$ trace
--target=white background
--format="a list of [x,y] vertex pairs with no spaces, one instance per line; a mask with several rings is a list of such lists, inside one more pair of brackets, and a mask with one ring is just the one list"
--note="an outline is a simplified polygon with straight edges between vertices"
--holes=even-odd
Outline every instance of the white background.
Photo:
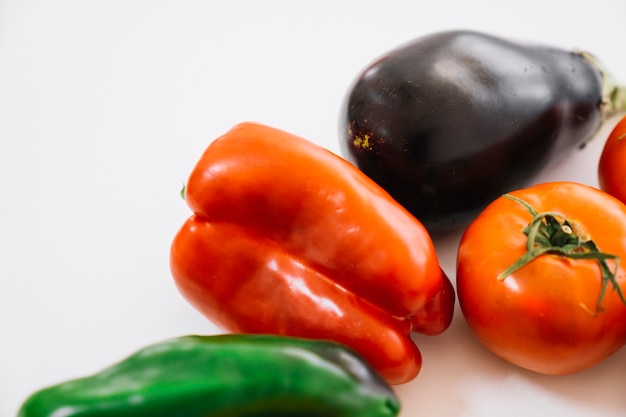
[[[13,417],[25,396],[44,386],[94,372],[147,344],[178,335],[219,331],[181,298],[170,277],[168,255],[171,238],[190,213],[178,193],[191,168],[210,141],[240,121],[251,120],[282,128],[338,152],[337,126],[340,104],[351,82],[365,65],[387,50],[420,35],[443,29],[470,28],[570,49],[577,48],[593,52],[626,83],[625,0],[496,2],[490,1],[280,1],[0,0],[0,298],[0,416]],[[423,371],[415,381],[396,388],[404,408],[401,416],[626,416],[626,351],[622,350],[594,369],[569,377],[546,377],[527,372],[497,360],[474,341],[459,313],[447,333],[435,338],[415,337],[425,356]],[[571,157],[538,180],[565,179],[596,185],[597,157],[615,119],[610,119],[591,146]],[[434,238],[444,268],[454,279],[454,262],[459,233]]]

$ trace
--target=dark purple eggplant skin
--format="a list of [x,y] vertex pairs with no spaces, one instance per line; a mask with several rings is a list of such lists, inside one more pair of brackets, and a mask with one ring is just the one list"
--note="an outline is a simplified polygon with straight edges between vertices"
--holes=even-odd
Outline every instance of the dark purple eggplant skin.
[[585,54],[542,45],[518,42],[479,32],[459,30],[436,33],[422,37],[391,51],[374,62],[361,73],[351,87],[341,110],[340,125],[340,153],[381,186],[432,232],[455,229],[466,226],[487,204],[502,194],[529,185],[544,170],[587,142],[602,124],[603,74]]

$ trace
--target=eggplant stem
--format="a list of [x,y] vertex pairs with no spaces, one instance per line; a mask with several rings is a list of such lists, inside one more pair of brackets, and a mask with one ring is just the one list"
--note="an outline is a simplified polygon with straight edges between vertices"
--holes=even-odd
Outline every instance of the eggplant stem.
[[626,85],[614,85],[612,90],[609,95],[609,107],[607,110],[607,116],[609,117],[613,115],[626,112]]
[[577,51],[578,53],[600,72],[602,79],[602,95],[601,110],[603,118],[606,119],[618,114],[626,112],[626,85],[622,85],[617,82],[613,75],[599,59],[592,54],[585,51]]

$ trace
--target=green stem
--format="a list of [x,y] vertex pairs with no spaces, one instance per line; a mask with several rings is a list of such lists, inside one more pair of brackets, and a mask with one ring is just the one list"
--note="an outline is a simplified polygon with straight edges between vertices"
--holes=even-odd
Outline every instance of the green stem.
[[609,102],[611,103],[606,110],[607,118],[615,114],[622,113],[626,112],[626,86],[620,85],[614,85],[614,86],[609,95]]
[[[559,256],[571,259],[592,259],[598,262],[602,276],[601,288],[596,307],[597,312],[602,311],[601,307],[609,282],[618,294],[622,302],[626,305],[626,299],[617,281],[617,275],[619,263],[619,257],[601,251],[593,240],[583,238],[577,234],[573,225],[564,215],[556,212],[548,212],[538,213],[526,202],[508,193],[503,196],[524,206],[532,216],[531,222],[523,229],[523,233],[527,236],[526,251],[523,255],[498,276],[497,280],[504,280],[514,272],[522,268],[540,256],[548,254]],[[609,268],[608,260],[614,261],[614,269]]]
[[626,112],[626,85],[619,84],[610,71],[605,67],[601,61],[597,59],[594,55],[587,52],[582,51],[578,52],[599,71],[602,77],[602,108],[601,108],[604,119],[609,118],[617,114]]

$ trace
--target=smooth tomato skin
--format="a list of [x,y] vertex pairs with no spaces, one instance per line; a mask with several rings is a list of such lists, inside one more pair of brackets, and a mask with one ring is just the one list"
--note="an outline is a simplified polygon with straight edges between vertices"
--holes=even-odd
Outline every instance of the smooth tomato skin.
[[[609,282],[601,310],[597,312],[596,307],[601,287],[602,276],[597,261],[567,259],[554,255],[542,255],[502,280],[496,278],[525,253],[527,237],[522,231],[532,218],[528,210],[516,201],[501,197],[491,203],[469,226],[462,237],[457,256],[457,293],[461,310],[470,329],[486,348],[503,359],[521,367],[543,374],[559,375],[574,373],[594,366],[622,347],[626,342],[626,306]],[[622,266],[626,260],[626,206],[611,196],[597,189],[577,183],[560,182],[542,184],[509,193],[529,203],[538,212],[557,212],[580,224],[602,252],[620,256]],[[622,292],[626,292],[626,270],[620,266],[616,277]]]
[[617,198],[624,203],[626,203],[626,115],[621,120],[614,128],[606,141],[599,161],[598,170],[598,177],[600,188],[610,194]]

